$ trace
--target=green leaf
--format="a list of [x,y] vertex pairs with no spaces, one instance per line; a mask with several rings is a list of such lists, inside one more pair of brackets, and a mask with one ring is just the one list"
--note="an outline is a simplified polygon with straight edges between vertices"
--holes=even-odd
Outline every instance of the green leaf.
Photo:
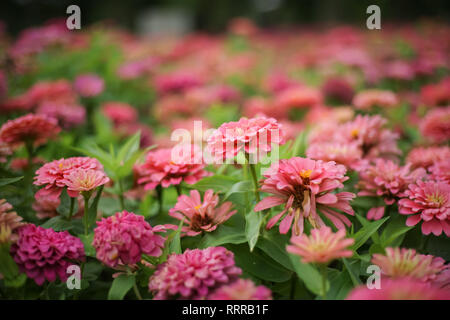
[[226,244],[238,244],[246,242],[247,240],[243,229],[241,228],[230,227],[225,225],[221,225],[214,231],[210,233],[206,233],[198,244],[199,248],[204,248]]
[[[290,259],[294,269],[298,276],[304,283],[308,289],[312,292],[317,295],[321,295],[322,285],[322,280],[321,275],[317,268],[311,264],[306,264],[301,262],[301,258],[297,255],[289,254]],[[326,284],[329,286],[329,283]]]
[[250,251],[254,251],[253,250],[257,243],[259,237],[261,224],[263,219],[261,212],[253,212],[253,210],[252,210],[246,214],[245,219],[246,221],[245,232],[248,243],[249,243]]
[[23,180],[23,176],[19,176],[21,177],[5,178],[0,178],[0,187],[10,184],[14,183],[21,180],[22,178]]
[[[60,204],[57,209],[57,212],[63,216],[67,218],[70,214],[71,197],[68,194],[66,188],[64,188],[61,194],[60,199]],[[78,200],[77,202],[75,198],[74,203],[73,214],[77,212],[78,210]]]
[[183,226],[184,218],[183,218],[179,225],[177,230],[173,232],[175,233],[174,234],[173,238],[170,243],[169,253],[173,253],[180,254],[182,253],[181,243],[180,238],[182,226]]
[[342,260],[348,272],[354,286],[361,284],[361,281],[356,273],[354,267],[353,269],[353,265],[357,263],[357,261],[352,261],[352,263],[350,263],[347,259],[343,258]]
[[116,278],[115,278],[108,293],[108,300],[122,300],[127,293],[133,286],[135,282],[135,276],[133,275],[121,274]]
[[281,235],[279,237],[271,235],[266,233],[258,239],[257,247],[263,251],[274,260],[282,265],[286,268],[292,271],[295,271],[293,267],[289,256],[285,248],[287,243],[287,239]]
[[352,236],[355,240],[355,242],[351,248],[354,252],[355,251],[361,247],[376,231],[380,228],[383,223],[389,219],[389,217],[386,217],[377,221],[369,222],[365,219],[357,215],[357,218],[362,222],[363,226],[360,230],[353,235]]
[[349,292],[354,286],[350,277],[347,272],[341,272],[337,270],[333,269],[328,269],[329,278],[330,284],[330,288],[327,294],[327,299],[336,300],[342,300],[346,298]]
[[244,181],[240,181],[234,184],[229,190],[224,197],[222,201],[224,201],[228,199],[228,197],[235,193],[241,193],[248,192],[253,190],[253,185],[251,181],[250,180],[246,180]]
[[56,231],[70,230],[73,226],[72,223],[61,216],[57,216],[50,219],[41,225],[41,227],[48,229],[52,229]]
[[395,242],[399,242],[395,240],[402,240],[405,233],[414,228],[406,226],[406,217],[397,214],[391,220],[383,231],[381,235],[381,243],[383,247],[392,246],[398,246],[402,243],[393,243]]
[[89,207],[88,212],[88,223],[89,227],[93,225],[95,223],[97,216],[98,208],[98,204],[101,197],[102,192],[104,187],[104,185],[103,185],[98,188],[97,193],[94,199]]
[[133,154],[139,150],[141,132],[139,131],[129,138],[119,150],[118,154],[116,159],[118,164],[121,165],[127,160],[131,157],[133,156]]
[[83,243],[86,256],[93,257],[97,256],[96,255],[96,251],[92,245],[93,240],[94,236],[94,233],[91,233],[87,235],[82,234],[78,236],[82,242]]
[[221,193],[225,193],[232,188],[235,183],[239,181],[238,179],[227,176],[221,175],[216,175],[205,178],[192,185],[186,185],[186,187],[197,190],[201,191],[205,191],[212,188],[215,192]]

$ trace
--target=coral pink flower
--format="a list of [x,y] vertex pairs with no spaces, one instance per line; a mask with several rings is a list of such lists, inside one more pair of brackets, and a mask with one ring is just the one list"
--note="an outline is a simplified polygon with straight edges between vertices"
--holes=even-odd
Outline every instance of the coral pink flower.
[[440,147],[425,147],[427,148],[419,147],[415,148],[410,151],[407,156],[406,162],[411,164],[413,168],[423,167],[423,168],[427,169],[435,163],[442,161],[447,161],[450,157],[450,147],[446,146]]
[[71,84],[66,80],[56,80],[58,81],[43,82],[39,82],[33,85],[26,93],[31,102],[36,106],[47,102],[52,103],[67,105],[76,104],[76,97],[75,93],[72,88]]
[[244,106],[243,112],[244,116],[252,118],[252,117],[256,117],[262,114],[268,117],[272,117],[276,119],[282,119],[287,118],[287,113],[286,111],[276,107],[271,101],[264,97],[256,96],[257,97],[252,97],[245,101]]
[[148,152],[145,163],[134,166],[138,177],[137,183],[144,185],[145,190],[151,190],[160,185],[164,188],[174,185],[178,185],[183,181],[188,184],[192,184],[211,174],[204,170],[205,165],[202,160],[202,156],[198,146],[194,145],[185,146],[163,149]]
[[347,180],[345,166],[339,165],[332,161],[326,162],[298,157],[289,159],[284,159],[272,165],[264,174],[266,178],[262,183],[261,191],[273,194],[264,199],[255,206],[254,211],[261,211],[279,205],[284,205],[284,209],[270,220],[266,227],[271,228],[285,215],[279,227],[280,233],[286,234],[294,221],[294,234],[299,235],[303,233],[304,219],[308,219],[314,228],[326,225],[318,213],[318,210],[337,227],[341,229],[351,225],[350,219],[335,210],[342,211],[353,216],[354,212],[349,203],[355,196],[352,192],[331,193],[335,189],[343,187],[343,182]]
[[183,227],[182,231],[186,233],[189,236],[194,236],[204,232],[210,232],[215,230],[219,224],[221,224],[230,218],[234,214],[238,211],[234,210],[231,210],[232,204],[231,202],[225,202],[219,206],[219,196],[211,189],[206,190],[202,202],[199,192],[196,190],[190,190],[190,196],[184,195],[180,195],[174,208],[170,209],[169,215],[177,219],[182,220],[187,218],[187,221],[185,220],[187,227]]
[[13,209],[12,205],[8,203],[5,199],[0,199],[0,245],[7,243],[15,243],[18,239],[18,235],[17,233],[19,228],[25,224],[22,221],[23,218],[14,211],[10,211]]
[[222,286],[214,292],[208,297],[208,300],[272,300],[271,291],[266,287],[262,285],[256,286],[251,280],[247,279],[239,279],[231,284]]
[[98,170],[94,169],[83,169],[79,168],[73,170],[65,176],[62,182],[67,186],[67,192],[70,197],[78,197],[79,193],[83,194],[94,190],[98,187],[105,184],[110,180],[103,171]]
[[387,247],[385,255],[381,254],[374,254],[372,258],[372,263],[380,267],[383,275],[392,278],[401,278],[405,277],[414,278],[425,282],[428,281],[434,281],[437,277],[437,275],[446,269],[445,260],[439,257],[435,257],[431,255],[424,255],[416,253],[416,250],[404,248],[393,248]]
[[358,168],[361,162],[362,158],[362,152],[358,145],[354,143],[325,142],[324,142],[318,143],[311,144],[308,148],[306,152],[307,157],[315,160],[330,161],[334,161],[339,164],[345,165],[346,167],[354,169]]
[[85,97],[93,97],[98,95],[103,92],[104,88],[104,83],[103,79],[98,76],[94,74],[84,74],[76,77],[74,84],[74,89],[80,96]]
[[410,215],[406,222],[406,226],[413,226],[422,221],[422,233],[426,235],[432,233],[437,236],[441,235],[442,231],[450,238],[450,185],[442,181],[418,181],[414,184],[409,185],[409,189],[405,191],[405,198],[398,200],[400,214]]
[[203,83],[202,77],[194,72],[188,72],[184,70],[182,71],[176,71],[172,73],[159,75],[155,79],[155,86],[158,93],[162,94],[166,94],[172,92],[182,92],[188,89],[202,85]]
[[431,173],[430,178],[439,181],[444,181],[448,183],[450,183],[450,158],[446,158],[448,159],[443,161],[437,162],[430,167],[429,170]]
[[13,120],[8,120],[0,129],[0,140],[14,147],[16,147],[28,142],[32,143],[36,146],[46,143],[50,139],[55,137],[60,132],[60,128],[57,123],[57,120],[53,118],[49,118],[44,115],[39,115],[29,114]]
[[[357,185],[357,187],[362,191],[358,192],[358,196],[365,196],[382,197],[387,206],[393,204],[397,199],[405,196],[405,192],[410,184],[426,176],[426,171],[422,168],[418,168],[414,170],[410,170],[410,165],[400,166],[390,160],[376,159],[374,164],[367,167],[359,172],[360,179]],[[384,207],[370,209],[367,215],[368,219],[372,219],[377,220],[381,219],[384,214]]]
[[81,240],[71,235],[67,231],[61,232],[56,232],[51,229],[46,229],[32,224],[28,224],[19,229],[19,238],[16,244],[12,244],[11,251],[13,258],[22,272],[25,272],[28,277],[33,279],[38,285],[42,285],[46,279],[52,283],[58,278],[64,283],[67,279],[67,267],[72,264],[85,260],[84,247]]
[[442,105],[450,103],[450,77],[447,77],[440,82],[435,84],[429,84],[421,88],[421,93],[420,91],[422,101],[427,105],[431,106],[435,106]]
[[417,280],[406,278],[401,279],[385,279],[382,281],[380,289],[369,289],[366,285],[362,285],[352,290],[346,299],[349,300],[450,300],[450,290],[441,289],[431,286],[427,283]]
[[136,122],[138,117],[137,111],[130,105],[125,103],[117,102],[108,102],[104,104],[103,103],[102,107],[102,113],[109,119],[117,126]]
[[62,128],[69,129],[76,126],[81,124],[85,121],[86,113],[85,108],[79,105],[65,105],[49,102],[47,102],[40,105],[36,111],[37,114],[41,114],[57,119]]
[[364,110],[369,110],[375,106],[383,108],[391,107],[396,106],[399,102],[397,96],[392,91],[384,90],[372,89],[368,89],[370,90],[365,90],[360,92],[355,96],[353,100],[353,104],[357,109]]
[[43,197],[49,197],[54,199],[58,199],[63,188],[68,186],[66,180],[71,172],[81,169],[84,171],[90,170],[94,170],[103,172],[103,167],[97,159],[86,157],[73,157],[71,158],[55,160],[44,165],[36,171],[34,185],[45,186],[45,187],[39,190],[35,195],[36,199]]
[[101,261],[106,265],[113,268],[119,265],[131,265],[140,262],[143,254],[155,257],[161,256],[165,241],[165,238],[155,233],[158,232],[165,232],[164,226],[156,226],[152,228],[149,223],[145,221],[143,216],[138,215],[125,211],[117,212],[114,216],[106,218],[102,218],[102,220],[97,222],[97,226],[94,230],[94,239],[92,244],[97,253],[97,259]]
[[345,104],[350,104],[354,95],[354,90],[351,84],[347,80],[343,78],[334,77],[326,80],[322,87],[323,94],[328,98],[338,101]]
[[442,108],[437,108],[430,111],[420,123],[420,129],[423,136],[435,143],[442,143],[450,141],[450,106]]
[[242,150],[249,154],[257,155],[266,152],[270,152],[272,148],[272,143],[279,145],[284,144],[284,134],[282,130],[282,126],[273,118],[260,117],[251,119],[243,118],[236,122],[229,122],[223,124],[208,137],[208,150],[216,161],[224,161],[225,159],[234,157]]
[[310,236],[303,234],[299,236],[291,236],[291,243],[293,244],[287,246],[287,251],[293,254],[298,255],[302,258],[302,262],[307,263],[327,264],[333,260],[345,257],[351,257],[354,252],[347,247],[351,246],[354,242],[354,238],[345,238],[346,233],[344,229],[339,230],[337,233],[333,233],[330,227],[323,226],[319,229],[313,229]]
[[282,110],[289,110],[299,108],[308,108],[316,106],[322,103],[323,98],[321,93],[318,89],[314,88],[302,87],[297,88],[290,88],[283,91],[276,96],[274,103],[276,107]]
[[173,254],[169,256],[166,262],[158,266],[157,270],[151,277],[149,281],[149,290],[156,295],[153,297],[158,300],[175,299],[205,299],[213,291],[222,285],[228,284],[234,282],[243,271],[235,265],[234,254],[223,247],[210,247],[202,250],[198,249],[188,249],[182,254]]

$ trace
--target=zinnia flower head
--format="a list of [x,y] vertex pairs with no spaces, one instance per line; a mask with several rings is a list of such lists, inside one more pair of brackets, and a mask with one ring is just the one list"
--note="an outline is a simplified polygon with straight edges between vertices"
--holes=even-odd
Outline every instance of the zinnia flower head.
[[322,87],[322,91],[327,98],[335,99],[342,103],[346,104],[350,104],[354,95],[354,90],[350,82],[343,78],[333,77],[326,80]]
[[446,146],[440,147],[418,147],[411,150],[408,154],[406,159],[407,163],[411,163],[412,167],[415,168],[421,167],[427,169],[435,163],[442,161],[448,161],[450,158],[450,147]]
[[384,250],[386,251],[385,255],[381,254],[374,254],[372,258],[372,263],[380,267],[383,275],[392,278],[399,278],[408,277],[417,279],[425,282],[428,281],[432,281],[436,279],[437,275],[447,268],[445,265],[445,260],[439,257],[435,257],[431,255],[424,255],[416,253],[416,250],[404,248],[391,248],[389,247]]
[[447,158],[447,160],[445,160],[437,162],[430,167],[429,170],[431,173],[430,178],[439,181],[444,181],[448,183],[450,183],[450,158]]
[[450,290],[442,289],[430,285],[421,281],[407,278],[403,278],[401,279],[386,279],[382,280],[380,289],[369,289],[365,284],[353,289],[347,297],[346,300],[450,300]]
[[22,221],[22,217],[21,217],[15,212],[10,210],[13,209],[12,205],[8,203],[5,199],[0,199],[0,245],[4,243],[13,243],[17,241],[18,237],[17,232],[19,227],[23,225]]
[[94,74],[84,74],[76,77],[74,84],[74,87],[78,94],[83,97],[93,97],[99,95],[104,89],[104,83],[103,79],[98,76]]
[[97,222],[97,226],[94,230],[94,239],[92,244],[97,252],[97,259],[101,261],[106,265],[113,268],[119,265],[131,265],[140,262],[143,254],[156,257],[160,256],[166,239],[155,232],[164,232],[165,228],[161,226],[151,227],[149,223],[145,221],[143,216],[138,215],[126,211],[118,212],[114,215]]
[[420,123],[420,130],[423,136],[435,143],[442,143],[450,141],[450,106],[447,107],[438,108],[431,110]]
[[235,265],[234,254],[223,247],[210,247],[205,249],[188,249],[182,254],[171,254],[166,262],[158,266],[157,270],[151,277],[149,281],[149,290],[155,294],[154,298],[159,300],[170,299],[203,299],[220,286],[234,282],[243,271]]
[[397,96],[392,91],[386,90],[370,89],[368,90],[362,91],[355,95],[353,100],[353,104],[357,109],[364,110],[369,110],[375,106],[384,108],[396,106],[399,102]]
[[80,239],[71,235],[66,231],[62,232],[57,232],[51,229],[46,229],[32,224],[28,224],[19,229],[19,238],[16,243],[11,246],[11,253],[20,270],[35,281],[37,285],[42,285],[45,280],[53,282],[58,278],[64,283],[67,279],[67,268],[69,265],[83,261],[85,257],[84,248],[83,244]]
[[326,142],[320,143],[314,143],[309,146],[306,152],[307,157],[312,159],[326,161],[334,161],[339,164],[345,165],[346,167],[354,169],[358,168],[361,162],[362,158],[362,152],[358,145],[354,143]]
[[230,218],[234,214],[238,211],[234,210],[231,210],[232,204],[231,202],[225,202],[219,206],[219,196],[211,189],[206,190],[202,201],[200,194],[197,190],[190,190],[190,196],[184,195],[180,195],[174,208],[170,209],[169,215],[177,219],[181,220],[185,219],[185,223],[188,227],[183,227],[182,231],[186,233],[189,236],[194,236],[204,232],[210,232],[215,230],[219,224],[221,224]]
[[303,108],[309,108],[314,107],[321,104],[323,100],[322,94],[319,90],[315,88],[303,87],[292,87],[294,88],[289,88],[279,93],[276,97],[274,103],[277,108],[288,111],[292,109]]
[[56,119],[48,117],[44,115],[27,114],[27,115],[12,120],[8,120],[0,129],[0,140],[14,147],[16,147],[28,142],[32,143],[36,146],[46,143],[50,139],[55,137],[61,130],[57,123]]
[[98,187],[105,184],[110,180],[103,171],[98,170],[94,169],[83,169],[80,168],[73,170],[64,178],[63,182],[67,187],[67,191],[70,197],[77,197],[80,193],[84,193],[92,191]]
[[406,226],[413,226],[422,221],[422,233],[426,235],[432,233],[437,236],[441,235],[442,231],[450,238],[450,184],[443,181],[423,181],[419,180],[414,184],[410,184],[408,190],[405,191],[405,198],[400,199],[398,203],[399,207],[399,213],[409,215],[406,221]]
[[249,119],[243,117],[239,121],[224,123],[208,137],[208,149],[212,156],[218,161],[224,160],[228,158],[233,158],[242,150],[249,154],[255,154],[265,152],[270,152],[272,148],[272,143],[279,145],[284,144],[284,134],[280,124],[273,118],[269,118],[261,117]]
[[283,159],[271,166],[264,174],[266,178],[262,183],[261,191],[273,194],[260,201],[255,207],[253,211],[261,211],[275,206],[284,204],[284,209],[270,220],[266,227],[271,228],[285,215],[279,227],[280,233],[284,234],[288,232],[292,224],[295,235],[303,233],[305,218],[316,228],[326,224],[318,214],[318,210],[339,229],[352,225],[350,220],[336,209],[353,216],[354,212],[349,203],[356,195],[348,192],[330,193],[337,188],[343,188],[343,182],[349,178],[345,176],[346,168],[342,165],[337,165],[334,161],[326,162],[298,157]]
[[272,300],[271,291],[266,287],[262,285],[256,286],[251,280],[247,279],[240,279],[230,284],[222,286],[214,292],[208,297],[208,300]]
[[117,102],[108,102],[104,104],[103,103],[102,107],[102,113],[109,119],[113,122],[115,126],[133,123],[136,122],[138,117],[137,112],[131,105],[125,103]]
[[312,229],[310,237],[304,234],[298,236],[291,236],[291,245],[287,245],[287,251],[293,254],[299,255],[304,263],[308,263],[327,264],[333,260],[345,257],[350,257],[353,255],[353,251],[349,248],[354,242],[354,238],[345,238],[346,233],[344,228],[335,233],[333,233],[330,227],[323,226],[319,229]]
[[42,114],[47,116],[53,118],[57,119],[62,128],[68,129],[72,128],[81,124],[85,121],[86,113],[85,108],[79,105],[67,105],[49,102],[40,105],[37,110],[37,114]]
[[[155,188],[159,185],[166,188],[172,185],[178,185],[183,181],[189,184],[193,184],[206,176],[211,174],[204,170],[205,165],[202,160],[201,153],[198,146],[194,145],[188,145],[186,146],[178,146],[178,149],[171,148],[161,149],[149,152],[144,163],[136,166],[135,169],[138,176],[137,182],[144,185],[145,190],[150,190]],[[174,152],[177,156],[172,156]]]

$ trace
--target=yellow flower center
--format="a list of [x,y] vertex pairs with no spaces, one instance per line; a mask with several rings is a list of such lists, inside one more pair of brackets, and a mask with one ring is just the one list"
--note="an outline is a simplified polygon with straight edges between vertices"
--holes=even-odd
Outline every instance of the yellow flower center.
[[193,208],[198,211],[201,207],[202,205],[201,204],[196,206]]
[[355,129],[352,130],[350,134],[351,134],[352,138],[357,138],[359,134],[359,130],[355,128]]
[[312,172],[312,170],[310,169],[306,170],[303,170],[299,172],[300,177],[304,179],[307,178],[309,178]]

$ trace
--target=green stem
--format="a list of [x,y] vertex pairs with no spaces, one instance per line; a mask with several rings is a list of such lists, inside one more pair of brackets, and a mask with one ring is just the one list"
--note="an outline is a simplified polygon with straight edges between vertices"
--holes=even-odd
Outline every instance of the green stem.
[[175,185],[175,186],[177,193],[178,196],[182,195],[181,186],[182,185],[177,184],[179,185]]
[[260,202],[259,187],[256,171],[256,165],[250,163],[249,154],[247,153],[245,153],[246,161],[246,163],[250,169],[251,174],[254,187],[255,199],[258,201],[256,202]]
[[122,180],[119,179],[118,181],[120,193],[119,195],[119,199],[122,212],[124,210],[125,210],[124,200],[123,189],[123,185]]
[[327,266],[324,264],[323,263],[320,267],[322,282],[321,295],[323,300],[326,300],[327,288]]
[[85,235],[88,235],[89,229],[89,218],[88,216],[89,196],[85,194],[83,195],[84,201],[84,210],[83,223],[84,227]]
[[133,287],[134,292],[138,300],[143,300],[143,299],[137,286],[136,282],[134,282]]
[[156,188],[157,195],[159,206],[159,213],[160,215],[163,210],[163,190],[161,185],[158,185]]
[[73,214],[75,202],[76,198],[70,197],[70,208],[68,220],[71,221]]

